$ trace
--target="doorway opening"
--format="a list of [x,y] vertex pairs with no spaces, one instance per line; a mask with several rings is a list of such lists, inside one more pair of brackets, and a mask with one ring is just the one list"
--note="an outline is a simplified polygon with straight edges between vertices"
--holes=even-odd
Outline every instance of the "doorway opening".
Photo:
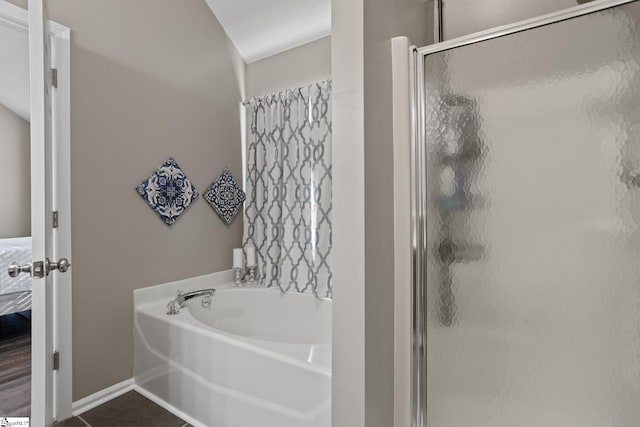
[[0,0],[0,122],[0,152],[4,157],[0,173],[13,175],[0,177],[3,181],[3,201],[0,225],[0,389],[10,397],[0,395],[0,417],[30,417],[30,425],[50,425],[53,420],[71,417],[71,274],[54,274],[64,272],[59,263],[49,261],[71,255],[70,212],[70,29],[48,20],[44,0],[29,0],[29,11]]
[[10,277],[6,271],[12,262],[23,264],[31,263],[31,195],[30,148],[29,47],[29,35],[27,31],[0,20],[0,67],[2,74],[0,81],[0,157],[6,160],[0,170],[0,182],[4,183],[2,193],[2,218],[0,225],[0,416],[28,417],[30,413],[31,389],[31,277],[24,275]]

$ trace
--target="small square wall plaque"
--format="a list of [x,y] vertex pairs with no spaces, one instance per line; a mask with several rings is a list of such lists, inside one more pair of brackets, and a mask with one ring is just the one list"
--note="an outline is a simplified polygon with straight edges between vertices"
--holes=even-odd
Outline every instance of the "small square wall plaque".
[[207,189],[203,195],[205,199],[213,208],[220,217],[225,223],[229,224],[235,216],[240,210],[246,198],[245,194],[236,181],[229,170],[226,167],[222,172]]
[[137,191],[148,204],[168,226],[171,226],[178,218],[193,202],[199,196],[194,186],[174,159],[170,158],[165,162],[137,187]]

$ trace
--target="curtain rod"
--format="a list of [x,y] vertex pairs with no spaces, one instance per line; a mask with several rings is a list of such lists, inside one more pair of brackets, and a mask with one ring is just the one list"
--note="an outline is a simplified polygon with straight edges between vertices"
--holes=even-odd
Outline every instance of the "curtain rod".
[[274,92],[267,94],[254,97],[249,100],[243,100],[241,103],[242,106],[245,107],[249,106],[253,100],[267,97],[279,94],[285,92],[290,91],[294,91],[318,84],[321,84],[327,82],[331,82],[331,77],[326,79],[322,80],[302,86],[297,87]]

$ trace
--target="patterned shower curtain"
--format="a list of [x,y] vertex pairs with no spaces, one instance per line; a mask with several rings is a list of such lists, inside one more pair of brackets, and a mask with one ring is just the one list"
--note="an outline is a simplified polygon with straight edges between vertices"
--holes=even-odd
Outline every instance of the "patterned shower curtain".
[[331,114],[331,84],[329,80],[296,89],[289,90],[251,100],[247,112],[249,125],[247,153],[246,194],[244,228],[244,246],[254,245],[256,249],[261,284],[266,287],[278,286],[281,290],[312,293],[319,298],[332,298],[332,275],[330,264],[332,241],[331,211],[332,207]]

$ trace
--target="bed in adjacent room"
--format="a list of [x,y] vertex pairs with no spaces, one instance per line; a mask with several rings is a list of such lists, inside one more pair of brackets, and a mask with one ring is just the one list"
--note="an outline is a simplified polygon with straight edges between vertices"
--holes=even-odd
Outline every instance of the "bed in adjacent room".
[[14,238],[0,239],[0,316],[7,314],[25,311],[31,309],[31,277],[27,274],[22,274],[17,277],[13,278],[8,275],[7,270],[9,265],[14,262],[21,264],[31,263],[32,258],[31,253],[31,237],[22,237],[20,238]]

